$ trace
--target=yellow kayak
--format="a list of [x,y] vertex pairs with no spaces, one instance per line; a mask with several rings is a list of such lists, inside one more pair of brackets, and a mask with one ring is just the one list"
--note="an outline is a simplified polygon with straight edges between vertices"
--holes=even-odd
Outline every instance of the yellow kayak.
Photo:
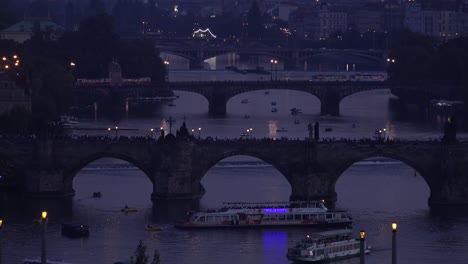
[[120,210],[123,212],[128,213],[133,212],[137,212],[137,209],[136,208],[126,207]]

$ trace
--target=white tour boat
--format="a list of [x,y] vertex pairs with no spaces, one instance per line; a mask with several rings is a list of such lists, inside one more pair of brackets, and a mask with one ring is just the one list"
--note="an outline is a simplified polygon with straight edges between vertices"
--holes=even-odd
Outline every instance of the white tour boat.
[[[316,233],[312,235],[309,235],[299,243],[292,247],[288,248],[287,257],[289,260],[297,262],[307,262],[318,263],[327,262],[340,259],[348,258],[360,255],[360,238],[351,238],[352,230],[350,229],[342,229],[340,230],[336,230],[324,232]],[[366,254],[370,253],[370,247],[365,244],[365,252]]]
[[290,202],[268,203],[245,203],[241,202],[233,203],[224,203],[224,207],[219,210],[210,210],[206,212],[196,212],[192,211],[188,212],[186,220],[176,221],[175,227],[180,228],[227,228],[258,227],[283,227],[287,226],[330,227],[346,227],[352,225],[352,220],[348,213],[344,211],[327,210],[322,201],[314,201],[312,202]]
[[[23,260],[23,264],[41,264],[42,262],[40,258],[35,258],[33,259],[25,259]],[[49,264],[70,264],[72,263],[65,262],[61,260],[46,260],[46,263]]]

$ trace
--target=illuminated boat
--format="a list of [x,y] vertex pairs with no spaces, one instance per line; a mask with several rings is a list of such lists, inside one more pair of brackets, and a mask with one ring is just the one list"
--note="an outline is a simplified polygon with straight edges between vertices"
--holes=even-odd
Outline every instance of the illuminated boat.
[[[23,264],[41,264],[42,262],[40,258],[35,258],[37,259],[25,259],[23,260]],[[46,260],[46,264],[70,264],[72,263],[65,262],[61,260]]]
[[254,227],[284,227],[288,226],[311,227],[346,227],[352,225],[352,219],[346,211],[342,211],[328,210],[321,201],[315,201],[313,202],[292,202],[270,203],[224,203],[224,207],[219,210],[211,210],[207,212],[196,212],[192,211],[188,212],[186,220],[176,221],[175,228],[231,228]]
[[[343,229],[339,230],[336,230],[324,232],[316,233],[312,235],[308,235],[299,243],[292,247],[288,248],[287,256],[288,260],[299,262],[322,263],[361,255],[360,254],[360,240],[357,238],[351,238],[352,230],[348,229]],[[365,252],[366,254],[370,253],[370,247],[365,245]]]

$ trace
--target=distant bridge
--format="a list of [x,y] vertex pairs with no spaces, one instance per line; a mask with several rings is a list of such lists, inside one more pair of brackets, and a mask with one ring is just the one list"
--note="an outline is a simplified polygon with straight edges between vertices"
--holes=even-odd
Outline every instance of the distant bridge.
[[205,42],[185,40],[187,41],[176,40],[178,41],[160,42],[156,45],[159,51],[179,56],[189,60],[191,69],[196,69],[203,68],[203,64],[205,60],[221,55],[230,53],[265,56],[277,59],[284,63],[285,67],[292,69],[295,68],[301,68],[305,61],[312,59],[320,55],[333,55],[341,57],[353,57],[357,59],[364,59],[377,65],[385,65],[387,57],[387,51],[383,50],[346,49],[326,49],[328,48],[313,49],[309,48],[305,49],[277,47],[269,47],[257,42],[250,43],[230,44],[219,42]]
[[411,92],[420,102],[427,102],[431,99],[438,98],[446,98],[448,92],[452,86],[444,84],[438,84],[430,82],[407,82],[397,83],[388,81],[384,82],[373,82],[369,81],[363,82],[321,82],[299,81],[219,81],[215,82],[173,82],[168,85],[163,85],[145,84],[120,87],[102,86],[75,86],[74,93],[76,97],[86,98],[91,101],[100,99],[99,97],[112,93],[118,94],[123,98],[143,96],[150,96],[158,91],[184,91],[196,93],[203,96],[208,100],[209,106],[209,114],[212,116],[224,116],[226,113],[226,106],[229,99],[237,95],[251,91],[264,90],[290,90],[306,92],[315,96],[320,100],[321,106],[321,114],[338,116],[340,113],[340,104],[341,100],[350,95],[360,92],[381,89],[391,89],[394,94],[405,94]]

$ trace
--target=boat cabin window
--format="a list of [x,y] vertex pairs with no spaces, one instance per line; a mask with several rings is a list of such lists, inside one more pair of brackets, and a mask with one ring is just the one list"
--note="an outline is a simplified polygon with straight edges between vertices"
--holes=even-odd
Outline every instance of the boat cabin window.
[[333,214],[326,214],[326,219],[332,219],[333,218]]
[[294,215],[289,214],[285,217],[287,217],[287,220],[293,220],[294,219]]
[[294,214],[294,219],[297,220],[301,220],[302,219],[302,215],[298,214],[296,214],[295,216]]

